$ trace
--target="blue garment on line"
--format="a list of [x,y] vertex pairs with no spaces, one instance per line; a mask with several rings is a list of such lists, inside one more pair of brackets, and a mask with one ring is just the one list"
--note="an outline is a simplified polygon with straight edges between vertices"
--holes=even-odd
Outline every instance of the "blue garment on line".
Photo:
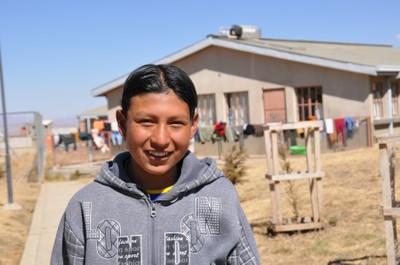
[[345,119],[345,126],[348,131],[353,131],[355,126],[355,119],[352,117],[347,117],[343,118]]

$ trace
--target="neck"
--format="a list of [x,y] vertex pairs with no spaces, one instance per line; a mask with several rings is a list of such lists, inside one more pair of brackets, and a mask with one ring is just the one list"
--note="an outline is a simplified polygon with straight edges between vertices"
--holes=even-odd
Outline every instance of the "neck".
[[175,184],[178,174],[178,168],[176,167],[165,173],[165,175],[152,175],[145,171],[134,163],[132,159],[129,159],[126,164],[125,169],[126,172],[132,181],[146,190],[155,190],[164,189],[171,186]]

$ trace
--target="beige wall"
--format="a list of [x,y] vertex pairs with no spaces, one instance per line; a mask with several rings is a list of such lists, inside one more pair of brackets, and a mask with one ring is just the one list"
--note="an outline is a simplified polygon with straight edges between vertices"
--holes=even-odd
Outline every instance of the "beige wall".
[[217,104],[217,119],[226,121],[224,93],[233,92],[247,91],[249,95],[250,107],[250,122],[256,124],[264,122],[263,112],[262,89],[285,88],[287,115],[287,122],[297,121],[297,106],[294,87],[305,86],[323,86],[323,92],[324,118],[334,118],[344,116],[369,116],[371,112],[369,92],[369,76],[346,72],[337,70],[270,58],[216,47],[210,47],[174,64],[184,69],[192,77],[199,94],[215,93]]
[[121,86],[111,91],[106,95],[108,107],[108,118],[112,123],[112,121],[116,121],[116,110],[121,108],[121,100],[122,96],[123,86]]
[[[226,117],[224,93],[248,91],[250,111],[250,123],[257,124],[264,123],[264,116],[262,94],[264,89],[285,88],[287,119],[288,123],[297,121],[297,107],[294,87],[303,86],[323,86],[323,96],[324,118],[333,118],[347,116],[369,116],[372,114],[369,76],[287,61],[216,47],[210,47],[174,63],[186,71],[191,77],[200,95],[212,93],[216,95],[217,121],[226,121]],[[122,87],[107,93],[110,120],[115,120],[115,110],[119,108],[122,91]]]
[[[391,133],[398,134],[400,133],[400,117],[395,117],[389,118],[390,113],[389,112],[389,100],[388,88],[391,87],[391,82],[396,80],[395,77],[388,78],[382,77],[372,77],[371,82],[379,81],[383,82],[384,89],[385,93],[382,98],[382,117],[373,121],[374,126],[373,127],[373,135],[376,136],[386,135]],[[372,109],[373,103],[372,95],[370,96],[371,108],[371,113],[373,113]]]

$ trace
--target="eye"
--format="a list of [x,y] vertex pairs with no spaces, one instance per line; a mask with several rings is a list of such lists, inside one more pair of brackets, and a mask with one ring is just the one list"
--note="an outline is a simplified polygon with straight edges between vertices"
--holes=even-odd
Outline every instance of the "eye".
[[138,121],[138,123],[145,126],[149,126],[154,124],[154,122],[152,120],[148,119],[142,119]]
[[173,121],[169,124],[174,127],[178,127],[185,126],[186,124],[186,122],[178,120],[174,121]]

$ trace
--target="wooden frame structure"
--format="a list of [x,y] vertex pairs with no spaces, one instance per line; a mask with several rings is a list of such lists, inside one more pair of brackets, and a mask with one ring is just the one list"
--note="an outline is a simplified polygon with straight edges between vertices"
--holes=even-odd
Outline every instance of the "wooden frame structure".
[[[268,172],[265,176],[269,181],[272,209],[272,224],[274,232],[285,232],[306,230],[319,229],[323,227],[321,219],[322,207],[322,177],[324,177],[324,172],[321,171],[320,150],[320,128],[323,126],[322,121],[307,121],[305,122],[286,124],[268,124],[264,125],[264,132]],[[312,214],[311,222],[305,222],[289,224],[285,224],[282,214],[282,210],[280,186],[280,182],[286,180],[298,180],[300,179],[309,179],[309,183]],[[306,151],[306,155],[307,171],[295,173],[281,173],[278,150],[278,133],[287,130],[297,130],[300,129],[304,130]]]
[[382,212],[384,219],[386,237],[387,265],[393,265],[397,264],[398,257],[397,256],[398,250],[397,227],[396,217],[400,215],[400,202],[396,201],[395,196],[395,156],[396,152],[395,148],[397,143],[400,143],[400,135],[387,135],[376,137],[376,139],[379,145],[380,167],[380,171],[382,188],[382,195],[383,201]]

